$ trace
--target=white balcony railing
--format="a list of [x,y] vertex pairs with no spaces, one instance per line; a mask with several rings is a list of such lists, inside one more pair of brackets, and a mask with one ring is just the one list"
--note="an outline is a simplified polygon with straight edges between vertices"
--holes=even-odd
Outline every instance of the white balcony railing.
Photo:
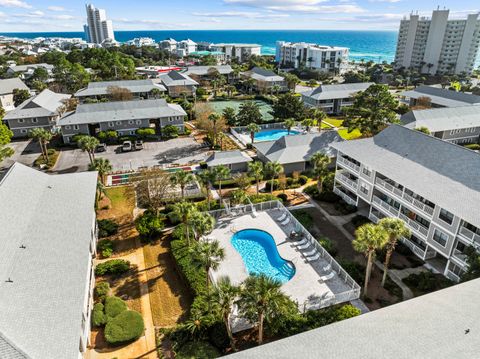
[[357,201],[344,192],[340,189],[338,187],[334,187],[334,188],[333,192],[342,198],[347,204],[355,206],[357,205]]
[[338,157],[337,159],[337,163],[339,163],[343,165],[348,167],[358,173],[360,170],[360,166],[349,160],[343,157]]
[[480,235],[477,234],[473,232],[465,227],[461,226],[460,229],[460,234],[469,240],[478,245],[480,245]]
[[337,171],[336,175],[335,176],[336,179],[346,185],[352,189],[356,191],[358,187],[358,182],[351,179],[342,173],[341,173]]
[[389,213],[389,215],[398,216],[399,211],[400,210],[390,205],[389,204],[378,197],[377,196],[373,196],[373,202],[381,207],[381,208]]
[[425,251],[423,250],[419,247],[409,240],[403,237],[401,239],[402,243],[408,247],[411,251],[419,257],[423,259],[425,256]]
[[403,191],[396,187],[379,178],[376,178],[375,183],[388,191],[400,197],[402,197],[403,193]]
[[400,219],[401,219],[407,223],[410,228],[411,228],[418,233],[426,237],[428,234],[428,228],[413,220],[409,218],[405,215],[402,213],[399,214]]
[[430,216],[432,216],[434,211],[434,208],[431,207],[420,201],[405,193],[403,193],[403,199],[407,202],[411,204],[422,211]]
[[369,218],[372,222],[377,223],[379,223],[377,222],[381,219],[375,215],[376,214],[370,213],[369,216]]

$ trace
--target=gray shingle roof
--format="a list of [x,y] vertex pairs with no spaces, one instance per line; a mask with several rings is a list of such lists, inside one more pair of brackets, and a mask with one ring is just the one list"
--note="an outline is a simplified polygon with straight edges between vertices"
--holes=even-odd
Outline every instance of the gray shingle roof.
[[57,114],[60,107],[63,106],[63,101],[72,97],[68,94],[61,94],[53,92],[47,89],[45,89],[39,94],[25,101],[15,109],[7,113],[4,118],[5,120],[20,119],[24,118],[41,117],[52,116]]
[[[81,324],[88,279],[90,275],[88,268],[92,259],[89,250],[95,218],[94,208],[97,177],[97,172],[88,172],[59,175],[49,175],[16,162],[0,183],[0,198],[1,208],[0,225],[2,232],[0,247],[0,334],[18,349],[30,357],[36,359],[46,358],[53,359],[78,358]],[[5,282],[9,277],[13,282]],[[4,342],[2,350],[7,350]]]
[[14,89],[22,89],[29,90],[29,88],[18,78],[12,78],[10,79],[1,79],[0,82],[0,94],[8,94],[12,93]]
[[324,358],[333,359],[373,359],[386,358],[409,359],[465,359],[478,358],[478,349],[480,345],[480,312],[478,308],[478,294],[480,290],[480,278],[380,309],[349,319],[306,332],[231,355],[232,359],[240,358],[285,359],[295,358],[310,359]]
[[419,86],[413,90],[409,91],[402,92],[401,95],[407,97],[417,99],[421,97],[429,97],[432,103],[447,107],[458,107],[467,105],[480,104],[480,96],[440,88],[436,87],[428,86]]
[[98,123],[102,122],[115,121],[145,119],[150,119],[177,116],[186,116],[186,113],[180,105],[173,104],[169,104],[163,99],[147,99],[149,100],[127,101],[121,101],[87,104],[79,104],[75,112],[66,113],[58,122],[59,126],[78,124]]
[[17,347],[0,332],[0,358],[5,359],[30,359],[24,352]]
[[333,147],[379,172],[436,204],[444,208],[474,225],[480,226],[480,217],[478,213],[478,203],[480,203],[480,154],[462,147],[419,132],[397,125],[392,125],[372,138],[356,140],[333,144]]
[[183,73],[189,76],[193,74],[193,75],[206,76],[211,68],[214,68],[219,71],[219,73],[223,75],[227,75],[233,72],[233,70],[230,65],[218,65],[214,66],[192,66],[188,67],[186,72]]
[[428,109],[422,110],[413,110],[402,116],[401,120],[408,128],[427,127],[432,132],[460,129],[475,127],[480,127],[480,109],[475,106],[466,106],[462,107]]
[[221,151],[215,152],[211,155],[209,157],[206,161],[209,166],[227,165],[230,164],[244,163],[252,161],[252,158],[239,150],[234,150],[232,151]]
[[303,96],[310,97],[317,100],[321,100],[347,98],[353,96],[356,92],[364,91],[374,83],[350,83],[348,84],[341,84],[325,85],[321,85],[313,90],[301,93]]
[[94,82],[90,82],[87,87],[76,92],[74,96],[76,97],[95,96],[107,95],[109,87],[117,87],[129,89],[128,90],[133,93],[147,93],[155,89],[162,91],[166,91],[165,87],[160,84],[156,84],[150,78],[145,80],[128,80],[116,81]]
[[191,85],[195,86],[199,85],[197,82],[192,79],[187,75],[186,74],[175,71],[170,71],[169,73],[161,75],[160,78],[164,85],[168,87],[169,86],[187,86]]
[[255,143],[254,146],[263,156],[267,157],[269,161],[274,162],[276,161],[282,164],[301,162],[309,160],[313,154],[320,151],[332,157],[335,156],[335,151],[329,146],[335,142],[340,142],[344,141],[338,134],[336,131],[325,131],[320,134],[314,133],[285,136],[275,141],[268,141]]
[[52,71],[54,68],[54,66],[50,64],[44,63],[41,63],[37,64],[17,65],[10,66],[9,69],[10,69],[15,72],[24,72],[30,69],[31,69],[43,68],[49,71]]
[[270,70],[258,67],[255,67],[250,70],[243,73],[245,76],[256,79],[256,80],[267,81],[275,81],[277,82],[284,81],[284,77],[281,76],[277,74]]

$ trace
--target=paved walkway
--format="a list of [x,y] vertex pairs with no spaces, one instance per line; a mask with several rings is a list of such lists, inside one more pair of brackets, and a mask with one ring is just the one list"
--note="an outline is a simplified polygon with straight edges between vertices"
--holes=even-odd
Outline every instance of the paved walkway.
[[[323,216],[340,230],[346,237],[352,241],[355,239],[353,235],[344,228],[344,224],[348,223],[355,214],[344,216],[332,216],[326,211],[314,200],[307,194],[303,193],[303,194],[314,207],[321,212]],[[399,271],[400,270],[389,270],[388,275],[392,281],[396,283],[402,290],[403,300],[407,300],[413,298],[413,294],[409,287],[404,283],[403,283],[402,279],[412,273],[404,274],[399,272],[407,271],[407,269]],[[375,259],[375,265],[383,271],[384,267],[382,263]],[[415,268],[409,270],[415,270]],[[425,268],[421,267],[422,268],[426,270]],[[418,271],[422,271],[421,269]]]

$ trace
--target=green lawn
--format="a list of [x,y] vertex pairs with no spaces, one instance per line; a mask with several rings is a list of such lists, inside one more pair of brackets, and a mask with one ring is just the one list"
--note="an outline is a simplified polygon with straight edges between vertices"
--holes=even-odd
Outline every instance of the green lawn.
[[325,124],[327,123],[335,127],[341,127],[343,123],[344,120],[340,119],[331,118],[327,118],[327,119],[323,121],[322,128],[325,126],[325,127],[329,127],[329,126]]
[[362,136],[361,132],[357,129],[356,129],[349,133],[347,129],[341,129],[337,131],[339,135],[346,140],[351,140],[359,138]]

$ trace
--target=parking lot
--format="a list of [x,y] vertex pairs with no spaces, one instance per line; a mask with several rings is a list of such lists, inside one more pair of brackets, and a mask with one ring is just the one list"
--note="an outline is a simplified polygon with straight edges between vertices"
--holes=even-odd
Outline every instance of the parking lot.
[[[96,153],[96,157],[100,157],[107,158],[112,165],[114,171],[127,170],[134,170],[140,167],[149,167],[157,165],[170,164],[176,164],[183,165],[193,162],[200,162],[205,160],[208,155],[208,148],[199,144],[192,137],[183,137],[160,142],[145,142],[143,150],[127,152],[121,152],[120,145],[107,146],[107,152]],[[55,173],[69,173],[85,171],[88,169],[89,159],[87,154],[79,149],[67,148],[63,148],[56,165],[51,171]],[[12,143],[15,150],[14,156],[1,163],[0,167],[9,167],[14,161],[18,161],[27,165],[31,166],[36,158],[40,155],[40,149],[37,143],[33,141],[21,141]]]

